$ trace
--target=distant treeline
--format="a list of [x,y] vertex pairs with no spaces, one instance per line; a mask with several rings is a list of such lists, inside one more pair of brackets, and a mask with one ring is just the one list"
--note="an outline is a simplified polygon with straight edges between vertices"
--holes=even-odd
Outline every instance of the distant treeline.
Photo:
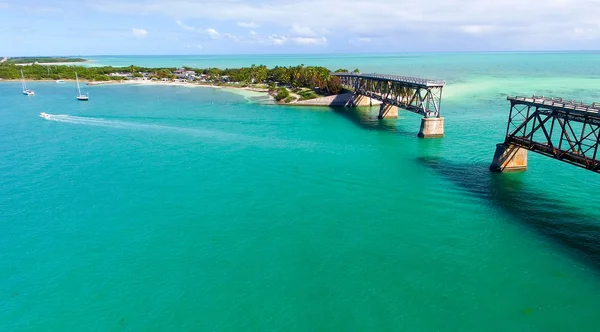
[[[272,85],[277,84],[294,88],[305,88],[316,89],[329,94],[337,94],[342,90],[340,78],[331,75],[331,70],[327,68],[318,66],[306,66],[302,65],[285,67],[279,66],[270,69],[263,65],[253,66],[235,69],[222,69],[214,68],[202,69],[202,73],[206,75],[213,80],[223,77],[228,77],[230,81],[239,82],[248,84],[265,83]],[[343,71],[348,72],[344,69],[338,69],[337,71]]]
[[[293,88],[306,88],[315,89],[328,94],[338,94],[341,90],[341,83],[338,77],[330,75],[331,70],[327,68],[318,66],[306,66],[302,65],[285,67],[277,66],[270,69],[263,65],[247,67],[231,69],[182,67],[187,70],[196,72],[196,76],[206,75],[202,78],[209,82],[217,83],[228,82],[237,82],[248,85],[259,84],[286,86]],[[178,68],[152,68],[140,67],[132,65],[128,67],[113,67],[109,66],[101,67],[68,66],[64,65],[42,65],[20,66],[9,63],[1,63],[0,68],[0,79],[17,79],[21,77],[20,70],[22,69],[26,78],[32,80],[49,79],[53,80],[64,79],[75,79],[75,71],[81,79],[99,81],[122,79],[126,78],[109,76],[110,73],[130,73],[134,77],[144,77],[161,79],[166,78],[171,79],[176,78],[175,72]],[[344,69],[339,69],[335,72],[349,72]],[[353,71],[358,72],[358,68]]]
[[62,57],[12,57],[7,59],[6,63],[22,64],[26,64],[38,62],[39,63],[50,63],[71,62],[84,62],[88,60],[82,58]]
[[118,78],[113,78],[107,75],[113,72],[120,72],[122,69],[110,67],[88,67],[78,66],[56,65],[40,65],[18,66],[18,65],[5,62],[5,63],[0,64],[0,78],[5,79],[20,79],[21,77],[20,70],[22,70],[26,79],[31,80],[47,80],[70,79],[75,79],[75,72],[77,72],[80,78],[88,80],[101,81],[105,81]]

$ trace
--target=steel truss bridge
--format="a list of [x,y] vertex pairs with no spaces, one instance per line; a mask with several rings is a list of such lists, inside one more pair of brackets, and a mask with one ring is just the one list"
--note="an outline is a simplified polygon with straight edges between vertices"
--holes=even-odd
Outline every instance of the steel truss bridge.
[[596,172],[600,172],[600,160],[598,160],[598,149],[600,142],[600,104],[596,103],[590,104],[557,98],[547,98],[542,96],[522,97],[512,97],[508,96],[511,106],[504,145],[508,146],[512,145],[541,154]]
[[379,100],[385,105],[395,106],[422,115],[426,118],[433,117],[440,117],[440,108],[442,96],[442,90],[445,85],[445,81],[391,75],[352,73],[333,73],[331,74],[340,78],[343,86],[353,90],[355,95],[363,95],[375,100]]

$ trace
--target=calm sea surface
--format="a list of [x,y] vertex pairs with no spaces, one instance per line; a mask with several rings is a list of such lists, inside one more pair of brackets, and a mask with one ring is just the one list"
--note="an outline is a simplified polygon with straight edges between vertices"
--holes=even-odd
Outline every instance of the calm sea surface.
[[[0,331],[513,331],[598,331],[600,324],[600,175],[530,153],[527,173],[493,175],[487,170],[497,143],[503,140],[509,106],[505,95],[537,93],[600,102],[600,53],[485,53],[466,54],[162,57],[93,57],[94,65],[229,67],[254,64],[283,65],[306,64],[448,80],[441,109],[446,121],[446,138],[426,140],[416,139],[421,117],[402,111],[398,120],[376,120],[376,109],[342,110],[265,105],[252,96],[205,88],[150,86],[85,86],[90,102],[76,102],[74,84],[30,83],[37,96],[22,96],[19,82],[0,83]],[[50,121],[38,117],[40,111],[51,114]]]

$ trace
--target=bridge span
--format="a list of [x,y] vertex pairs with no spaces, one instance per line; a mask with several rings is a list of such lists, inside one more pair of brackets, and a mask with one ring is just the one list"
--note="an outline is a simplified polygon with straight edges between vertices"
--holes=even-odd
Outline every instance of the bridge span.
[[442,90],[445,85],[445,81],[392,75],[353,73],[332,73],[332,75],[339,77],[344,87],[353,90],[354,96],[347,106],[357,106],[364,105],[364,97],[381,101],[379,119],[398,117],[398,107],[423,116],[418,136],[424,138],[442,137],[444,133],[444,118],[440,117],[440,111],[442,95]]
[[547,98],[542,96],[522,97],[510,97],[506,97],[511,104],[506,134],[504,142],[498,145],[491,165],[490,170],[498,172],[515,171],[522,171],[527,169],[527,151],[531,151],[574,165],[596,172],[600,174],[600,161],[597,153],[600,142],[600,104],[596,103],[590,104],[557,98]]

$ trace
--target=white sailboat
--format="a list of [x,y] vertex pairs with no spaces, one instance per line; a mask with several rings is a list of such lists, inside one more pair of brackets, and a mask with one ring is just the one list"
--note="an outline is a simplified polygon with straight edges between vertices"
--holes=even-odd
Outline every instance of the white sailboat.
[[77,99],[81,101],[88,101],[89,99],[89,98],[88,94],[85,94],[85,95],[81,93],[80,84],[79,86],[78,76],[76,72],[75,75],[76,73],[77,91]]
[[33,90],[27,89],[26,83],[24,77],[24,75],[22,70],[21,68],[22,84],[22,92],[23,94],[28,96],[32,96],[35,94]]

